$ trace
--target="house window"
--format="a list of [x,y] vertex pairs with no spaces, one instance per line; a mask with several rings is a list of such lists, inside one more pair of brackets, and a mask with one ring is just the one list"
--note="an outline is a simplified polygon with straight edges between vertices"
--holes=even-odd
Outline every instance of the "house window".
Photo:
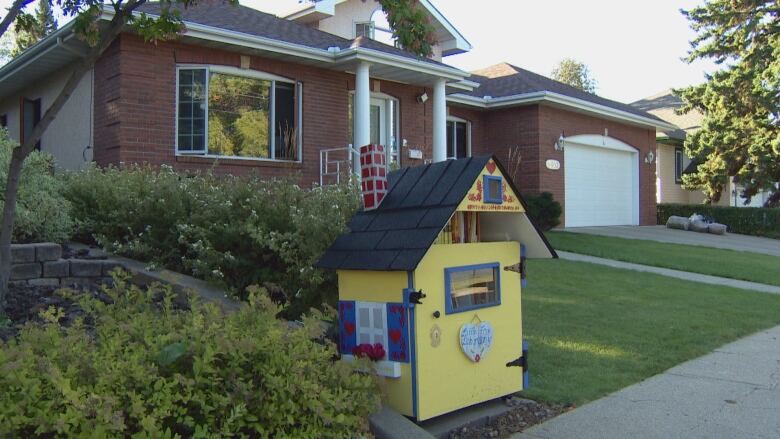
[[[22,101],[22,112],[21,122],[22,126],[20,139],[20,143],[24,143],[25,139],[29,138],[33,130],[40,120],[41,116],[41,99],[30,99],[24,98]],[[39,140],[36,144],[35,149],[40,150],[41,148],[41,144]]]
[[366,37],[371,39],[375,39],[375,27],[374,22],[361,22],[355,23],[355,38],[362,37]]
[[448,159],[457,159],[471,156],[470,125],[467,121],[451,118],[447,123],[447,151]]
[[360,302],[356,302],[356,342],[358,345],[363,344],[369,344],[373,345],[379,343],[386,349],[388,348],[387,341],[387,320],[386,313],[387,308],[386,303],[380,302]]
[[486,307],[500,305],[500,287],[499,266],[497,262],[487,264],[445,268],[445,306],[447,314],[456,313]]
[[179,154],[294,161],[300,158],[300,118],[296,116],[296,109],[300,108],[300,84],[260,73],[222,67],[182,67],[178,69],[177,118],[177,150]]
[[682,178],[684,167],[684,157],[683,150],[680,146],[675,149],[675,181],[678,185],[682,182]]
[[503,179],[499,176],[495,176],[485,175],[483,179],[483,198],[486,203],[497,204],[501,204],[503,201]]

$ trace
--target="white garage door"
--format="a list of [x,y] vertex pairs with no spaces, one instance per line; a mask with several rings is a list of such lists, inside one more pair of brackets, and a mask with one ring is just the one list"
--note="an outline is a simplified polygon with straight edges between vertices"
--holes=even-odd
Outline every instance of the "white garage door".
[[[638,225],[638,155],[635,149],[617,140],[600,136],[574,136],[583,138],[581,143],[576,143],[574,138],[567,138],[564,151],[565,193],[565,227],[620,225]],[[598,146],[593,145],[589,140],[598,140]],[[599,139],[587,139],[591,137]]]

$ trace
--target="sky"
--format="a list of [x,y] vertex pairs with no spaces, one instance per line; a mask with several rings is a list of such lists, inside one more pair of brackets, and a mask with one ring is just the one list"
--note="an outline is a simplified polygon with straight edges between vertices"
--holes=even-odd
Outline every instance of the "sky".
[[[474,48],[468,53],[446,57],[444,62],[468,71],[505,62],[548,76],[562,58],[572,58],[585,63],[598,84],[597,94],[617,101],[632,102],[673,87],[677,88],[703,82],[705,73],[716,69],[711,62],[701,60],[689,65],[682,61],[690,47],[689,42],[695,35],[679,10],[692,8],[704,0],[481,0],[477,1],[455,0],[432,0],[435,5],[466,38]],[[242,4],[273,13],[279,13],[297,5],[299,0],[241,0]],[[0,0],[0,7],[5,8],[12,0]]]

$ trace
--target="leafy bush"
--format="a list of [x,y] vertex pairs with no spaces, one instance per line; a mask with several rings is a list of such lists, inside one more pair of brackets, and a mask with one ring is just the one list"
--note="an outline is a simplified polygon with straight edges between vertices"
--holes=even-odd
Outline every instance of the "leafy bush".
[[[85,295],[78,301],[89,317],[66,328],[55,323],[62,313],[53,308],[43,313],[50,322],[45,325],[27,324],[18,337],[0,348],[0,437],[293,437],[297,438],[354,437],[367,430],[367,415],[378,407],[374,380],[343,362],[332,360],[337,356],[335,346],[324,339],[321,315],[308,316],[300,328],[275,318],[278,308],[258,289],[236,314],[224,314],[213,304],[204,304],[192,298],[184,302],[167,287],[155,286],[145,289],[130,285],[119,275],[115,287],[105,289],[104,302]],[[75,293],[63,290],[59,292],[73,298]]]
[[658,224],[665,224],[670,216],[679,216],[688,217],[696,213],[712,218],[716,222],[726,224],[731,232],[735,233],[769,237],[780,239],[780,208],[725,207],[699,204],[695,205],[683,204],[657,204],[657,216]]
[[187,175],[174,172],[170,167],[154,169],[148,167],[92,168],[65,176],[65,194],[72,204],[79,239],[93,240],[113,252],[147,261],[223,285],[241,298],[245,298],[245,287],[269,282],[281,286],[291,301],[290,316],[326,302],[336,304],[337,288],[334,273],[311,268],[329,245],[344,229],[346,223],[359,206],[358,192],[355,186],[340,185],[302,189],[289,179],[263,180],[256,177],[215,176],[210,174]]
[[526,203],[529,216],[542,231],[547,231],[559,225],[560,223],[561,207],[560,203],[554,200],[552,194],[548,192],[543,192],[539,194],[524,195],[523,198]]
[[[22,172],[17,197],[17,202],[14,232],[12,240],[18,243],[48,241],[62,243],[68,239],[73,229],[73,222],[70,215],[70,203],[60,195],[60,184],[53,174],[54,159],[50,154],[34,151],[25,161]],[[12,151],[18,144],[9,138],[6,130],[0,127],[0,193],[4,193]],[[0,210],[5,203],[0,197]]]

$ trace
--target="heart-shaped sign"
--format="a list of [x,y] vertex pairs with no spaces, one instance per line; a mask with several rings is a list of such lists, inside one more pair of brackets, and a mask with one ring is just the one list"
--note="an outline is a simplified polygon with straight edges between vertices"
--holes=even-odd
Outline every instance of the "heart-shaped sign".
[[487,322],[482,322],[476,325],[474,324],[465,324],[461,327],[460,334],[460,345],[465,355],[473,362],[478,362],[484,358],[492,344],[493,336],[493,330],[491,325]]
[[494,161],[492,160],[491,160],[486,164],[486,168],[491,175],[493,174],[496,169],[496,165]]

